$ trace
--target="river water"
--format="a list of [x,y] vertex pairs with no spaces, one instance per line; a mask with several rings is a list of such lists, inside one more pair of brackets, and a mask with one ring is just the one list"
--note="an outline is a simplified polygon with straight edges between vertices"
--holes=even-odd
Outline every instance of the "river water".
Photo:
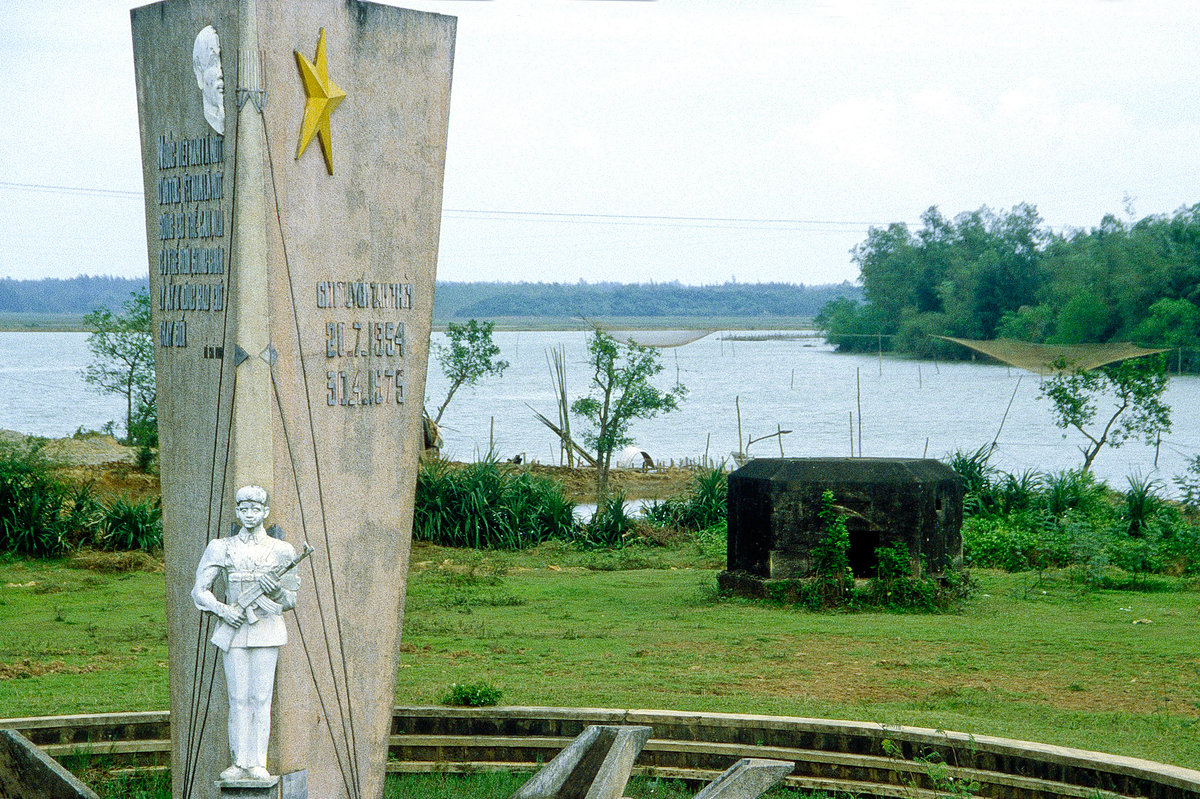
[[[632,425],[636,443],[658,460],[727,459],[738,446],[737,404],[741,409],[743,439],[790,429],[781,439],[787,457],[851,455],[851,437],[863,456],[941,457],[957,449],[974,450],[998,437],[993,463],[1008,471],[1054,471],[1080,465],[1082,436],[1071,431],[1065,438],[1053,424],[1048,401],[1039,399],[1039,376],[1016,368],[963,362],[948,363],[835,353],[819,339],[730,340],[725,337],[761,334],[718,332],[680,347],[661,350],[663,369],[656,382],[665,387],[678,380],[689,390],[678,411]],[[489,378],[458,391],[443,417],[444,454],[463,461],[478,458],[492,445],[501,458],[523,453],[526,460],[559,463],[556,437],[535,418],[530,406],[554,420],[557,416],[548,360],[550,348],[566,348],[568,394],[576,398],[588,389],[586,332],[496,332],[495,340],[510,365],[501,379]],[[79,375],[89,359],[85,333],[0,333],[0,375],[7,392],[0,414],[0,427],[46,436],[63,436],[125,416],[121,399],[96,393]],[[1093,466],[1097,475],[1119,489],[1132,474],[1153,476],[1168,484],[1200,450],[1200,377],[1184,376],[1171,379],[1165,398],[1173,410],[1173,428],[1157,449],[1134,439],[1118,449],[1105,448]],[[434,365],[427,388],[427,406],[432,409],[443,401],[448,383]],[[779,456],[779,437],[752,443],[750,455]]]

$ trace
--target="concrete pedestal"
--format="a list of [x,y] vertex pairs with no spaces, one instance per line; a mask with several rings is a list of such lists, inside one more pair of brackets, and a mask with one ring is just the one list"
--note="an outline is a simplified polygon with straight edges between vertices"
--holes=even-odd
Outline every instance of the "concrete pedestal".
[[308,770],[301,770],[276,777],[272,777],[270,781],[239,780],[227,781],[219,781],[215,783],[220,792],[221,799],[308,799]]
[[247,780],[231,780],[225,781],[219,780],[215,783],[220,792],[221,799],[279,799],[279,777],[273,777],[270,781]]

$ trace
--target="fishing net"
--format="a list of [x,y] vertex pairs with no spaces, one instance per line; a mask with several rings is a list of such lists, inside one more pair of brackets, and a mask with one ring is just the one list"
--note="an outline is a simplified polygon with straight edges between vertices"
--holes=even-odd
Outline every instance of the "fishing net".
[[611,337],[620,342],[631,342],[640,346],[660,348],[668,348],[681,346],[700,339],[711,334],[713,330],[663,330],[659,331],[604,331]]
[[[1160,353],[1167,350],[1142,348],[1127,342],[1118,342],[1099,344],[1083,344],[1064,346],[1023,342],[1009,339],[973,340],[943,336],[936,337],[962,345],[1005,363],[1040,374],[1049,374],[1091,370],[1113,362]],[[1065,363],[1065,368],[1059,368],[1059,363]]]

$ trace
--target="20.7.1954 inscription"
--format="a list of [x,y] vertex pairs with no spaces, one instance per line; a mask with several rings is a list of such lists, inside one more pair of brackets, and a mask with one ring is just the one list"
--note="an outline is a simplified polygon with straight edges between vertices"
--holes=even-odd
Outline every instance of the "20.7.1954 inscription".
[[[357,407],[402,406],[405,401],[405,371],[403,365],[405,350],[405,325],[403,321],[372,319],[329,321],[325,323],[325,353],[327,359],[340,361],[326,372],[327,406]],[[316,284],[316,305],[321,309],[341,308],[383,310],[403,311],[411,308],[412,284],[339,281],[321,281]]]

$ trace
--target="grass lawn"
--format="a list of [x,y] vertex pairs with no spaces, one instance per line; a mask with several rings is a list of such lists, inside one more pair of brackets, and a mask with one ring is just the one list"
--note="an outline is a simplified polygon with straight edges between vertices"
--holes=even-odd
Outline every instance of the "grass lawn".
[[[980,591],[959,615],[915,615],[888,613],[816,614],[716,597],[711,557],[689,544],[589,553],[550,543],[526,553],[496,555],[423,546],[414,550],[397,693],[399,704],[436,704],[452,682],[489,681],[504,691],[503,704],[655,708],[812,716],[908,724],[1017,738],[1137,756],[1200,769],[1200,653],[1200,597],[1192,584],[1161,577],[1149,591],[1082,590],[1064,578],[977,572]],[[0,717],[167,708],[166,650],[161,574],[142,572],[108,574],[69,567],[66,562],[0,561]]]

